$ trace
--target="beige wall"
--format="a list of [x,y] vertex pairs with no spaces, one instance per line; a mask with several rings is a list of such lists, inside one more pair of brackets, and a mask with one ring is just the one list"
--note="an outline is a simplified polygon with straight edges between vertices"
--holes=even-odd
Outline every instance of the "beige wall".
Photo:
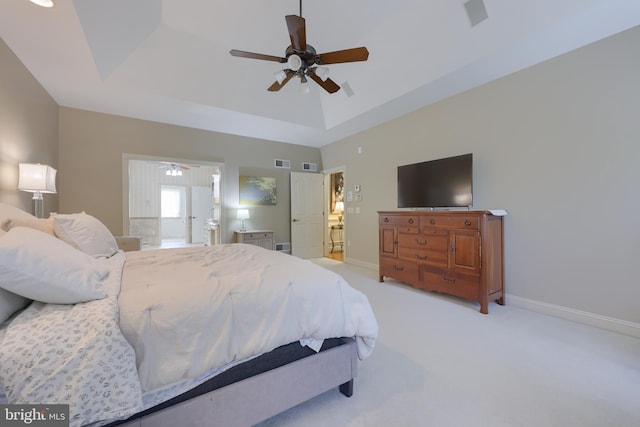
[[[634,324],[640,324],[640,293],[635,266],[640,256],[640,226],[636,214],[639,210],[640,154],[640,56],[637,52],[639,27],[470,91],[317,150],[301,146],[269,142],[65,108],[58,108],[2,41],[0,44],[0,200],[31,209],[30,195],[17,193],[17,162],[46,162],[58,168],[59,211],[85,210],[101,218],[115,234],[122,232],[122,154],[127,153],[225,163],[224,188],[229,219],[234,217],[237,202],[239,170],[271,170],[273,158],[291,159],[296,172],[302,161],[313,161],[326,170],[344,166],[346,191],[360,184],[364,200],[347,204],[348,208],[360,207],[361,214],[347,213],[347,257],[353,262],[373,266],[377,265],[377,210],[396,208],[396,169],[398,165],[469,152],[474,152],[474,208],[503,208],[509,211],[505,226],[507,302],[528,302],[549,308],[559,307]],[[288,233],[288,218],[277,216],[271,221],[269,212],[255,225]],[[46,196],[46,210],[58,210],[55,196]],[[230,241],[236,224],[230,220],[222,240]],[[55,133],[59,126],[59,153]]]
[[[302,161],[318,163],[320,168],[320,150],[316,148],[255,139],[164,124],[68,108],[60,108],[60,178],[58,182],[60,197],[60,212],[75,212],[83,210],[97,217],[106,224],[114,234],[123,234],[123,183],[122,174],[123,154],[224,163],[222,182],[225,207],[223,208],[224,222],[221,238],[224,243],[233,240],[233,229],[239,228],[240,222],[234,218],[239,202],[238,183],[240,169],[269,171],[278,177],[278,206],[272,207],[256,208],[252,220],[252,226],[274,230],[276,242],[288,242],[290,237],[288,208],[289,204],[288,188],[285,184],[289,171],[302,171]],[[275,158],[291,160],[291,170],[274,169],[273,164]]]
[[[32,194],[18,191],[18,163],[43,163],[58,169],[58,106],[9,48],[0,38],[0,201],[17,206],[33,214]],[[58,211],[58,195],[46,194],[44,198],[44,211],[47,216],[49,211]]]
[[[346,164],[346,190],[352,190],[355,183],[362,186],[363,201],[346,204],[361,209],[360,215],[347,214],[348,256],[356,262],[377,265],[377,210],[396,208],[396,169],[398,165],[470,152],[474,153],[474,208],[506,208],[510,214],[506,219],[506,290],[511,299],[563,307],[640,324],[640,289],[636,267],[640,256],[640,190],[640,83],[639,27],[420,110],[321,149],[325,169]],[[357,147],[362,147],[362,154],[357,154]]]

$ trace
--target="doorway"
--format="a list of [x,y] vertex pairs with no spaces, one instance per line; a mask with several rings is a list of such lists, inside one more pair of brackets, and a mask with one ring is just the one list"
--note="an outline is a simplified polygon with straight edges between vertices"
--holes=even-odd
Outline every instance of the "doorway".
[[344,168],[340,168],[325,172],[325,188],[327,189],[325,199],[326,212],[329,212],[326,217],[327,221],[325,243],[326,241],[324,257],[343,262],[345,257],[346,227],[345,216],[345,206],[344,189],[345,175]]
[[219,229],[222,218],[222,207],[221,187],[222,165],[213,163],[168,159],[141,158],[131,155],[124,155],[123,162],[125,173],[123,178],[124,228],[127,235],[141,237],[143,249],[169,247],[200,246],[213,243],[207,234],[212,228]]

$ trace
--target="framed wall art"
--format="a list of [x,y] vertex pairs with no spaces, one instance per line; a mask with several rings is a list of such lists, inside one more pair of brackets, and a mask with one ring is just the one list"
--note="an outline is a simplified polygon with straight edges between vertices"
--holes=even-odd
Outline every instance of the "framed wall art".
[[239,176],[239,203],[242,205],[277,205],[277,197],[276,177]]

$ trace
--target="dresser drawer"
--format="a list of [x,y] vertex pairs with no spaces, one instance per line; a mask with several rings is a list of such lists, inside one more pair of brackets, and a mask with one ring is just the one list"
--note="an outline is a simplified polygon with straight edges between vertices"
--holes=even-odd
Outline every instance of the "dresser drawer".
[[479,276],[460,273],[451,270],[434,268],[424,265],[422,268],[422,274],[421,287],[427,290],[445,293],[467,299],[478,301],[480,297],[479,282]]
[[434,251],[425,249],[411,248],[406,248],[398,247],[398,258],[399,258],[416,263],[423,263],[446,268],[448,264],[447,251]]
[[419,228],[419,217],[416,215],[379,215],[379,225],[393,225],[405,227],[410,228]]
[[446,252],[448,248],[448,237],[447,232],[443,233],[428,235],[423,234],[415,235],[404,234],[398,236],[398,244],[400,248],[406,248],[425,249],[435,251],[442,251]]
[[477,230],[479,227],[479,220],[477,215],[454,215],[450,216],[438,215],[425,215],[421,220],[421,228],[423,232],[432,231],[433,227],[438,227],[450,229],[472,229]]
[[418,282],[419,266],[416,262],[399,260],[387,258],[380,258],[379,271],[380,276],[390,277],[415,286]]

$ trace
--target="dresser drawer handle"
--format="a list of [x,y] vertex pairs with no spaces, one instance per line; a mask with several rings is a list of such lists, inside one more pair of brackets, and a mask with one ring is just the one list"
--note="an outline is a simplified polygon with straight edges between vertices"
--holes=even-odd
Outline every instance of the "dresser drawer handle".
[[389,218],[387,217],[385,217],[383,221],[385,222],[389,222]]
[[425,260],[427,259],[427,255],[421,256],[418,254],[416,254],[416,258],[420,260]]
[[446,282],[450,284],[452,284],[456,282],[457,278],[455,277],[451,278],[447,278],[446,275],[447,274],[442,274],[442,279]]
[[471,221],[469,219],[465,219],[464,224],[465,226],[469,226],[471,225]]
[[397,266],[394,264],[393,266],[396,271],[403,271],[404,269],[405,268],[401,266]]
[[431,218],[429,222],[430,222],[430,224],[434,225],[436,223],[435,219]]
[[425,239],[425,240],[421,242],[417,239],[415,239],[416,243],[417,244],[421,246],[423,246],[427,244],[428,240]]
[[413,224],[414,222],[413,218],[409,218],[408,222],[409,224]]

